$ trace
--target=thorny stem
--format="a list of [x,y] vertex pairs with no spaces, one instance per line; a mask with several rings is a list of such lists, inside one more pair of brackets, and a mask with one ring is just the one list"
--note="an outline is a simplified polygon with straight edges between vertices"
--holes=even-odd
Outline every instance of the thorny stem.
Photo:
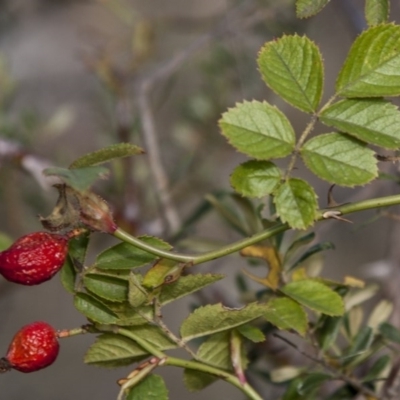
[[[244,248],[252,245],[290,229],[290,226],[286,223],[277,223],[276,225],[252,236],[227,245],[215,250],[201,254],[194,255],[178,253],[162,250],[142,241],[119,228],[114,232],[114,236],[121,240],[149,253],[159,257],[185,263],[189,265],[195,265],[223,257],[230,254],[240,251]],[[396,205],[400,205],[400,195],[389,196],[366,200],[339,206],[334,209],[323,209],[316,212],[316,220],[321,221],[331,218],[333,212],[337,215],[344,215],[366,210]]]

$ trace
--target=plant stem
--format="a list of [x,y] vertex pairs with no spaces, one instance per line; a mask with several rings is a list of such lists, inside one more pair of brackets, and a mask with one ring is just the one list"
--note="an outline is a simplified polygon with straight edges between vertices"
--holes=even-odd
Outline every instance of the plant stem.
[[247,383],[241,384],[238,378],[230,373],[212,366],[204,364],[200,362],[196,361],[190,361],[178,358],[172,357],[168,357],[165,361],[164,365],[170,365],[202,372],[208,373],[218,377],[237,387],[248,396],[251,400],[262,400],[262,397]]
[[318,115],[314,114],[301,135],[296,145],[295,150],[294,150],[285,174],[285,179],[288,179],[290,174],[294,167],[297,159],[297,157],[304,142],[308,136],[312,131],[313,130],[318,119]]
[[[285,223],[277,223],[276,225],[252,236],[227,245],[215,250],[203,254],[195,255],[176,253],[163,250],[148,244],[136,238],[119,228],[114,233],[115,237],[153,255],[164,258],[193,265],[199,264],[229,255],[261,241],[274,236],[289,229],[289,225]],[[317,211],[316,216],[317,221],[327,220],[326,211],[335,211],[342,215],[349,214],[361,211],[378,208],[391,206],[400,204],[400,195],[393,195],[346,204],[330,209],[324,209]]]
[[198,264],[225,256],[238,251],[246,247],[273,236],[290,228],[288,224],[277,223],[276,227],[273,227],[247,238],[222,247],[213,251],[198,255],[193,255],[177,253],[162,250],[146,243],[130,235],[121,229],[119,228],[114,232],[114,236],[136,247],[154,255],[164,258],[193,265]]
[[208,373],[226,381],[240,389],[243,392],[252,400],[262,400],[259,394],[247,383],[242,384],[236,376],[226,371],[198,361],[194,361],[186,360],[169,356],[163,352],[146,340],[137,335],[133,332],[115,325],[106,325],[96,324],[95,326],[99,331],[106,332],[110,332],[124,336],[131,339],[135,342],[150,354],[163,361],[158,365],[169,365],[198,371]]

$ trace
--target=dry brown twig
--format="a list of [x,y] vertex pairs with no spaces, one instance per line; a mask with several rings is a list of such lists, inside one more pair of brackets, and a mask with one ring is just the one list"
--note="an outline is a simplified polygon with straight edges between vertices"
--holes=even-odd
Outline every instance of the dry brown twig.
[[[266,19],[266,14],[255,7],[256,3],[254,0],[249,0],[241,3],[229,11],[221,21],[210,31],[202,35],[187,47],[182,50],[170,59],[157,67],[150,73],[139,81],[137,90],[138,96],[138,105],[142,123],[142,137],[147,154],[149,165],[154,181],[156,191],[159,197],[159,201],[161,209],[161,214],[164,220],[164,231],[171,233],[178,230],[181,222],[177,210],[173,204],[168,177],[163,166],[162,161],[158,135],[153,108],[151,102],[151,95],[154,87],[170,77],[189,59],[202,48],[212,41],[228,35],[229,36],[244,32],[242,27],[247,29],[259,22]],[[270,10],[269,16],[274,15],[274,10]]]

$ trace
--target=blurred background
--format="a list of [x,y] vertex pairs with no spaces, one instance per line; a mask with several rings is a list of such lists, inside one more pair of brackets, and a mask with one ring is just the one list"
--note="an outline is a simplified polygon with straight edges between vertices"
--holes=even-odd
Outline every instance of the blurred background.
[[[0,0],[0,229],[2,246],[24,234],[41,229],[37,215],[49,215],[58,195],[40,172],[48,166],[66,167],[77,157],[113,143],[130,142],[143,147],[146,154],[110,164],[111,178],[99,184],[96,190],[111,204],[119,224],[132,233],[157,235],[173,242],[185,252],[203,251],[241,238],[224,216],[223,207],[237,207],[230,196],[229,176],[234,167],[246,159],[229,145],[219,132],[217,122],[223,112],[240,100],[264,99],[280,108],[290,119],[298,133],[306,126],[307,116],[285,104],[270,91],[261,80],[255,60],[263,43],[286,33],[306,33],[321,49],[325,63],[325,100],[333,93],[335,78],[355,37],[365,28],[362,0],[335,0],[317,16],[308,20],[296,20],[293,1],[241,0]],[[381,283],[386,296],[397,302],[399,246],[399,223],[394,209],[392,214],[360,213],[351,217],[353,224],[333,221],[316,226],[317,239],[334,242],[336,249],[325,253],[325,276],[338,278],[350,274]],[[81,359],[94,337],[87,335],[63,340],[60,356],[53,367],[28,375],[13,371],[0,377],[0,398],[14,400],[116,399],[118,389],[115,381],[128,373],[130,369],[104,370],[84,365]],[[35,320],[45,320],[59,329],[81,326],[86,321],[73,307],[72,300],[57,278],[37,287],[21,287],[0,279],[0,354],[4,354],[12,336],[20,327]],[[186,299],[166,308],[165,321],[176,328],[195,303],[221,301],[230,307],[242,304],[234,282],[246,262],[236,255],[198,267],[202,271],[226,272],[227,278],[196,298]],[[182,382],[182,370],[163,369],[159,372],[166,377],[171,399],[243,399],[242,395],[228,384],[218,383],[199,393],[189,394]],[[335,200],[340,203],[399,192],[396,180],[381,180],[359,189],[334,189]],[[326,207],[329,185],[309,176],[301,164],[295,174],[309,178],[317,188],[321,207]],[[98,234],[91,248],[93,255],[115,242]],[[392,1],[391,20],[400,21],[400,5]],[[269,387],[265,390],[265,399],[275,399],[279,390]],[[398,172],[395,165],[383,165],[384,170],[396,177]]]

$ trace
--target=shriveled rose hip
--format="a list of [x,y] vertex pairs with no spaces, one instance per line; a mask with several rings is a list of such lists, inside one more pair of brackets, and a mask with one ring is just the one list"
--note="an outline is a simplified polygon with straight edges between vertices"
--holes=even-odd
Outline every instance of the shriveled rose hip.
[[39,284],[52,278],[61,268],[64,264],[68,249],[68,237],[58,234],[43,232],[36,232],[21,237],[8,248],[0,253],[0,274],[9,281],[25,285],[34,285]]
[[0,372],[5,372],[10,369],[14,369],[26,373],[37,371],[51,365],[57,358],[59,351],[59,345],[56,331],[52,326],[44,322],[38,321],[25,326],[17,332],[9,346],[6,356],[0,360]]

